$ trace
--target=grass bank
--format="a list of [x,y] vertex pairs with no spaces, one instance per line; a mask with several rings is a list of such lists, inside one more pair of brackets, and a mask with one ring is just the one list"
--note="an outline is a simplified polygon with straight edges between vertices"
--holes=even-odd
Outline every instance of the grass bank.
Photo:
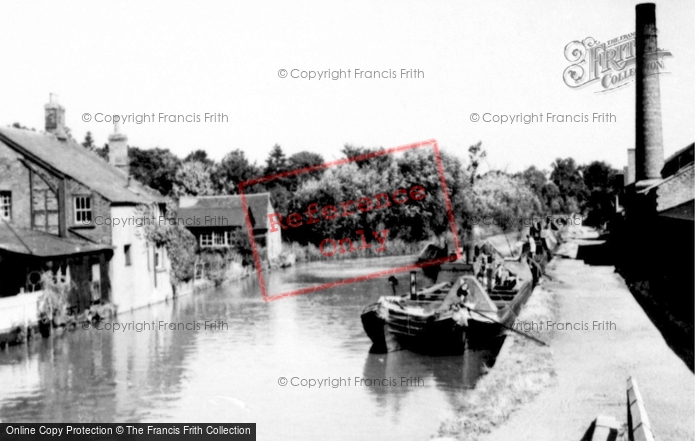
[[355,250],[343,253],[337,252],[330,257],[321,253],[319,246],[311,244],[303,245],[295,242],[290,244],[288,243],[283,244],[283,255],[288,254],[294,254],[296,258],[296,262],[305,262],[352,259],[360,258],[377,257],[418,254],[423,248],[427,241],[410,243],[399,239],[388,239],[384,245],[386,249],[380,252],[375,251],[376,245],[366,249],[359,249],[360,243],[353,244]]
[[[475,389],[467,391],[459,404],[457,416],[442,422],[438,435],[441,439],[478,440],[504,422],[517,410],[533,400],[535,396],[555,382],[555,374],[552,353],[548,346],[543,346],[525,337],[510,332],[496,363],[490,370],[477,384]],[[537,287],[518,317],[518,321],[525,322],[556,321],[557,307],[553,293],[547,289],[547,283],[557,282],[547,282]],[[551,339],[551,332],[533,330],[527,334],[547,342]]]

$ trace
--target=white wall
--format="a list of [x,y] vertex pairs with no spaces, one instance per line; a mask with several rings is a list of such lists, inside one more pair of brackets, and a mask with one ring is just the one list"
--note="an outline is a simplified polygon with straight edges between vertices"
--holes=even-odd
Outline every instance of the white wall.
[[[113,257],[110,262],[111,298],[113,303],[117,305],[119,313],[161,302],[172,297],[173,293],[169,275],[170,265],[165,248],[160,249],[160,253],[164,261],[160,269],[154,269],[154,245],[145,240],[145,228],[137,226],[133,225],[120,225],[112,227],[112,244],[115,248]],[[144,214],[135,207],[113,207],[110,208],[112,219],[131,219],[142,218]],[[131,265],[127,267],[124,245],[130,245]]]
[[0,332],[7,332],[17,326],[35,325],[38,321],[38,299],[43,294],[42,290],[30,293],[24,293],[12,296],[0,298]]
[[[268,260],[272,260],[278,258],[282,251],[281,229],[277,228],[277,232],[271,232],[271,228],[270,221],[268,216],[266,216],[266,225],[267,229],[266,238],[266,244],[267,256]],[[267,211],[268,215],[274,213],[274,210],[272,206],[270,201],[268,201],[268,206]]]

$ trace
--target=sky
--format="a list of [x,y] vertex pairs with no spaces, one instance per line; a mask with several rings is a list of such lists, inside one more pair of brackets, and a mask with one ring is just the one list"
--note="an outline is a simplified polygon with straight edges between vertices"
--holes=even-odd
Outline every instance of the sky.
[[[4,2],[0,19],[2,78],[0,82],[0,125],[21,124],[43,130],[45,104],[53,92],[66,110],[66,123],[79,142],[89,130],[100,146],[114,127],[96,114],[199,115],[200,122],[123,123],[121,131],[129,136],[129,144],[143,148],[164,147],[181,157],[198,148],[217,160],[236,148],[244,151],[249,159],[261,165],[274,144],[280,144],[287,155],[304,150],[320,153],[328,160],[340,158],[343,144],[371,147],[390,147],[435,138],[442,150],[467,159],[467,147],[480,141],[488,155],[486,169],[517,171],[532,165],[545,169],[558,157],[573,157],[579,164],[602,159],[620,169],[626,162],[628,148],[634,148],[634,85],[605,93],[595,93],[600,87],[568,88],[562,74],[571,63],[563,56],[566,44],[589,37],[606,41],[635,31],[635,1],[411,1],[215,1],[171,2]],[[695,6],[691,0],[657,2],[658,45],[674,55],[665,59],[668,73],[660,76],[665,156],[695,141]],[[352,70],[384,70],[420,69],[424,78],[348,78],[339,80],[290,78],[294,71]],[[485,113],[589,115],[588,123],[497,124],[482,121]],[[615,122],[592,123],[593,112],[615,114]],[[204,113],[225,113],[227,122],[204,122]],[[285,79],[279,76],[280,68],[288,71]],[[471,122],[474,112],[481,120]],[[81,119],[88,112],[90,122]]]

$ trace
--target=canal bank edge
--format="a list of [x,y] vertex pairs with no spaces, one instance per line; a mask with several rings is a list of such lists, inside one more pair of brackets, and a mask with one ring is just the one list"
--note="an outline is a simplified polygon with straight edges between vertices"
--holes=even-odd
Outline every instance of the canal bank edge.
[[[477,440],[507,421],[511,415],[531,401],[546,388],[554,384],[556,377],[552,352],[549,347],[540,345],[532,340],[511,332],[506,338],[500,351],[496,363],[472,390],[465,391],[455,416],[444,420],[441,424],[439,431],[432,441]],[[524,322],[556,321],[558,306],[553,292],[547,286],[557,281],[543,281],[543,284],[535,288],[531,297],[519,316],[519,321]],[[550,341],[552,331],[541,331],[533,330],[527,334],[546,342]],[[549,265],[557,265],[558,257]]]

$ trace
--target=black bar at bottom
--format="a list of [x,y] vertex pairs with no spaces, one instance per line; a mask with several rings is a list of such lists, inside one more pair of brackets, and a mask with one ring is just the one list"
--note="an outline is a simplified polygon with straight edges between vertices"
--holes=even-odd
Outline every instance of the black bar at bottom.
[[210,438],[214,441],[224,436],[235,441],[256,441],[256,423],[246,423],[171,424],[163,423],[154,424],[138,423],[127,424],[109,423],[102,424],[88,423],[20,423],[14,424],[0,423],[0,440],[37,441],[54,441],[62,439],[69,440],[77,439],[86,441],[91,440],[119,440],[123,441],[138,440],[153,440],[157,441],[174,440],[196,440],[205,437]]

